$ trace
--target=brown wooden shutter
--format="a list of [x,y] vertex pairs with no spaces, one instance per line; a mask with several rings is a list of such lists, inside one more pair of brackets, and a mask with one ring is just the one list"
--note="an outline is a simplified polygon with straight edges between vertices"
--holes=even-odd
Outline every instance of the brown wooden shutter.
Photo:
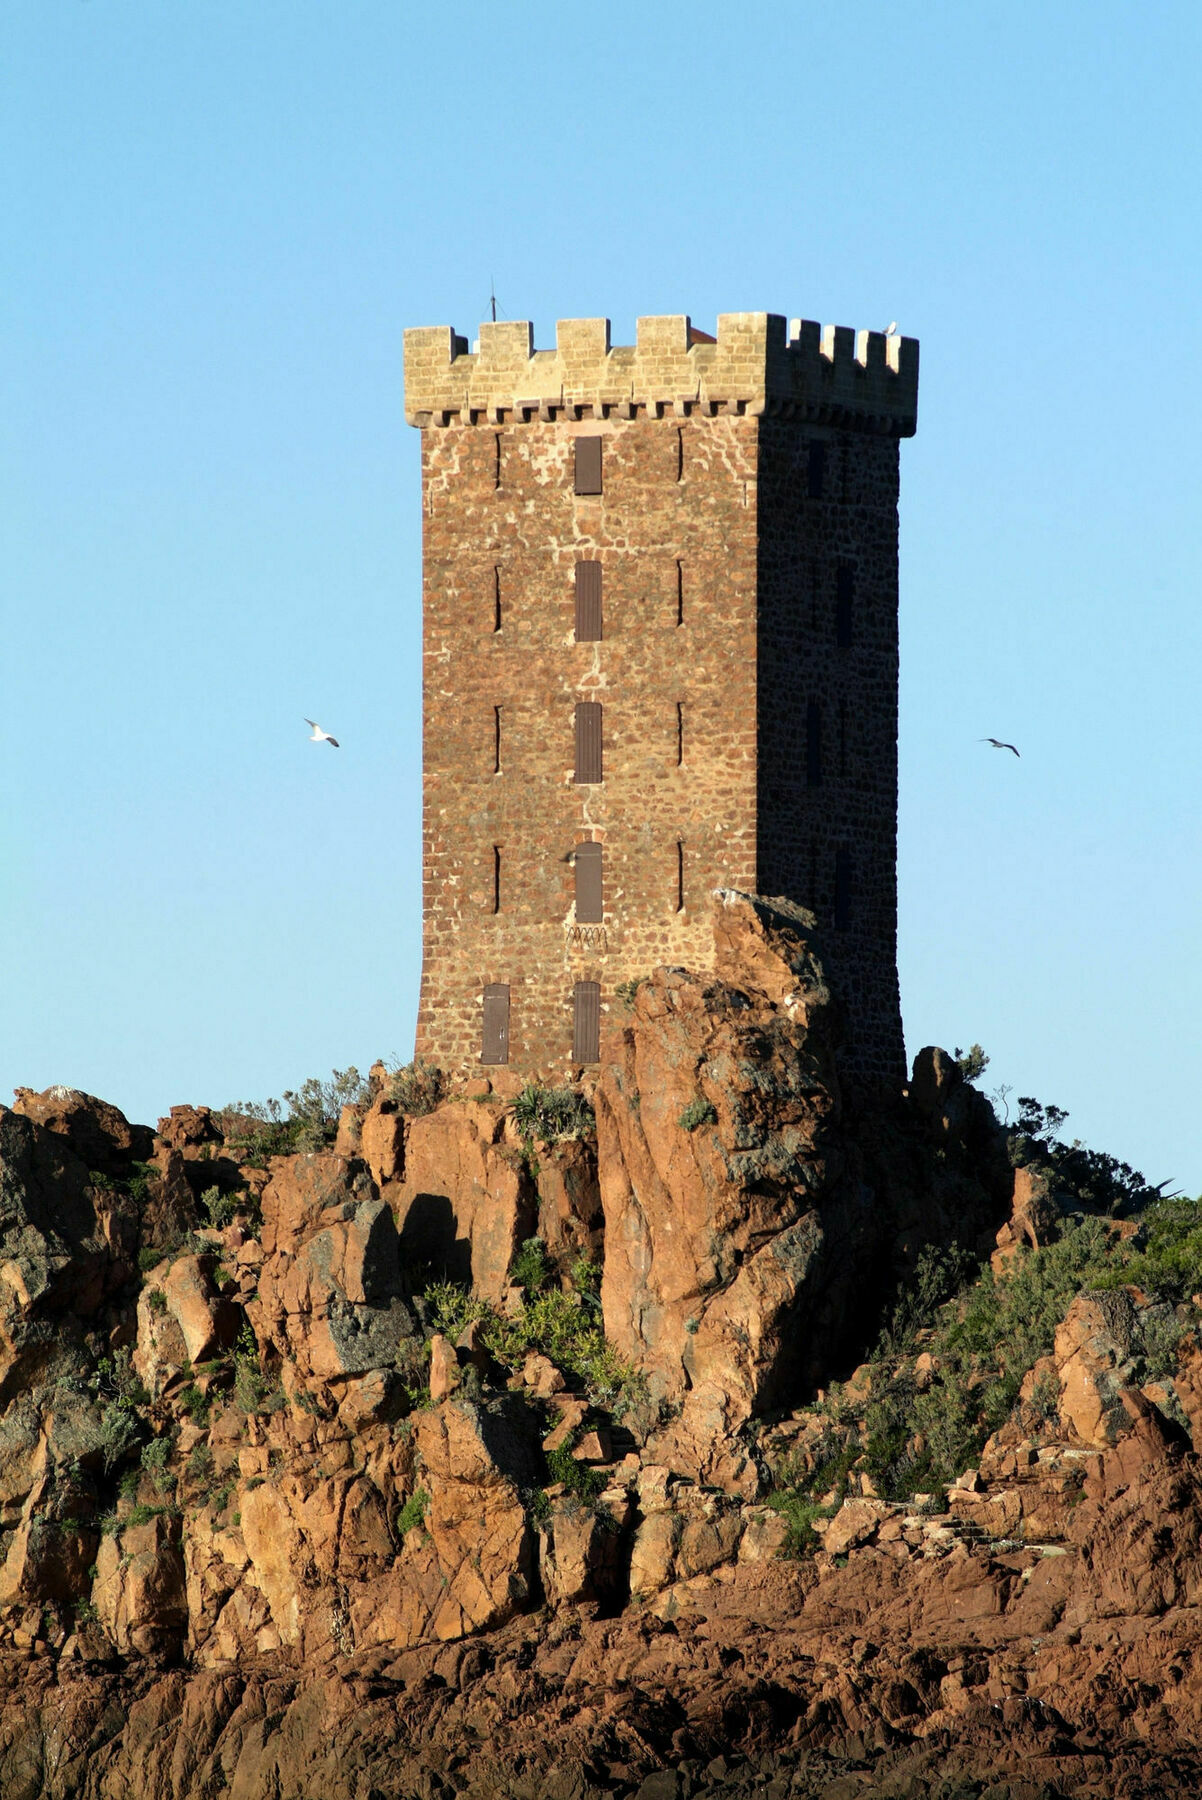
[[841,847],[836,850],[834,920],[835,928],[841,931],[850,928],[852,909],[852,860],[850,847]]
[[598,560],[578,561],[575,566],[575,637],[578,642],[602,640],[602,565]]
[[812,499],[822,498],[824,489],[826,462],[826,443],[821,440],[811,440],[808,446],[807,459],[807,496]]
[[602,493],[602,439],[599,435],[575,438],[574,490],[577,495],[593,495]]
[[597,1062],[599,1057],[600,1011],[600,986],[596,981],[582,981],[574,985],[572,1061],[579,1064]]
[[481,1062],[485,1064],[504,1064],[509,1062],[509,1034],[510,988],[508,984],[487,984],[484,989],[483,1002],[483,1021]]
[[575,874],[575,918],[578,923],[598,923],[603,921],[603,865],[602,846],[594,841],[576,845],[574,860]]
[[806,778],[808,787],[822,784],[822,719],[820,702],[812,701],[807,704],[806,715]]
[[602,779],[602,705],[596,702],[579,702],[575,709],[575,783],[600,783]]

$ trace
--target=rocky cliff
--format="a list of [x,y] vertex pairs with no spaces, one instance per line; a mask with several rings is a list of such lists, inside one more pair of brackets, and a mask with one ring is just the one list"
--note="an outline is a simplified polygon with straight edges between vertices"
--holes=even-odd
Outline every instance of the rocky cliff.
[[990,1107],[943,1052],[922,1052],[907,1095],[875,1107],[840,1089],[838,1014],[809,917],[784,904],[726,893],[716,899],[713,972],[654,970],[611,1017],[596,1086],[587,1097],[442,1092],[432,1071],[373,1075],[369,1099],[345,1109],[332,1144],[280,1154],[242,1118],[178,1106],[153,1134],[91,1097],[55,1088],[0,1110],[0,1790],[8,1800],[343,1800],[467,1797],[990,1795],[1192,1793],[1201,1777],[1202,1363],[1188,1294],[1167,1301],[1132,1281],[1077,1292],[1019,1370],[1000,1346],[967,1350],[975,1303],[932,1294],[944,1324],[900,1328],[897,1295],[929,1286],[931,1268],[983,1269],[998,1318],[1016,1316],[1076,1254],[1134,1256],[1139,1224],[1079,1220],[1047,1179],[1013,1164]]

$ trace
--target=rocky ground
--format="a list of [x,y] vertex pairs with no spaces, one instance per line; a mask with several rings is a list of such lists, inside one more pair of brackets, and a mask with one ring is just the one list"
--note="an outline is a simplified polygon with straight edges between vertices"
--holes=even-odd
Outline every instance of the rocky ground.
[[[288,1150],[266,1121],[177,1106],[154,1135],[93,1098],[56,1088],[0,1110],[0,1791],[7,1800],[432,1800],[436,1797],[951,1796],[1188,1795],[1202,1785],[1202,1369],[1193,1302],[1128,1283],[1078,1292],[988,1438],[923,1496],[902,1496],[880,1444],[880,1394],[915,1395],[910,1464],[935,1469],[930,1395],[986,1380],[933,1326],[858,1367],[895,1295],[935,1247],[993,1260],[1000,1285],[1067,1236],[1065,1202],[1041,1175],[1013,1167],[990,1107],[942,1052],[923,1052],[906,1099],[886,1104],[840,1090],[837,1017],[805,915],[733,894],[717,904],[715,974],[655,971],[611,1024],[591,1105],[549,1120],[482,1080],[445,1093],[429,1071],[374,1072],[368,1097],[344,1109],[332,1144]],[[1099,1224],[1093,1243],[1139,1244],[1139,1225]]]

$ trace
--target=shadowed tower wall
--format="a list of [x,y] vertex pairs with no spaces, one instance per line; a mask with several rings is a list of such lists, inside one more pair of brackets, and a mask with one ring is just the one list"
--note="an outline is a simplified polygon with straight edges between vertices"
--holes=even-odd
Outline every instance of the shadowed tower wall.
[[712,958],[711,893],[720,885],[785,895],[817,911],[832,976],[849,1012],[848,1071],[894,1083],[903,1073],[895,962],[897,438],[914,430],[918,345],[755,314],[730,314],[710,341],[681,317],[640,319],[636,346],[610,347],[607,320],[561,321],[555,351],[534,352],[528,323],[483,326],[477,351],[446,328],[405,332],[406,415],[422,429],[424,729],[424,957],[417,1053],[452,1070],[505,1060],[521,1076],[564,1079],[591,1061],[597,1020],[615,1003],[617,988],[664,962],[705,968]]

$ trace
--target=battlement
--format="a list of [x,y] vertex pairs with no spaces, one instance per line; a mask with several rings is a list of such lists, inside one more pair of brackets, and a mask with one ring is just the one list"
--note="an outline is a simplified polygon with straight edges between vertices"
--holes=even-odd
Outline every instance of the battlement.
[[482,323],[475,351],[449,327],[407,329],[403,336],[406,421],[415,427],[511,423],[541,420],[732,413],[780,416],[902,437],[916,432],[919,341],[763,313],[719,315],[716,341],[700,341],[686,314],[639,318],[635,346],[611,346],[608,318],[558,321],[555,350],[536,350],[530,321]]

